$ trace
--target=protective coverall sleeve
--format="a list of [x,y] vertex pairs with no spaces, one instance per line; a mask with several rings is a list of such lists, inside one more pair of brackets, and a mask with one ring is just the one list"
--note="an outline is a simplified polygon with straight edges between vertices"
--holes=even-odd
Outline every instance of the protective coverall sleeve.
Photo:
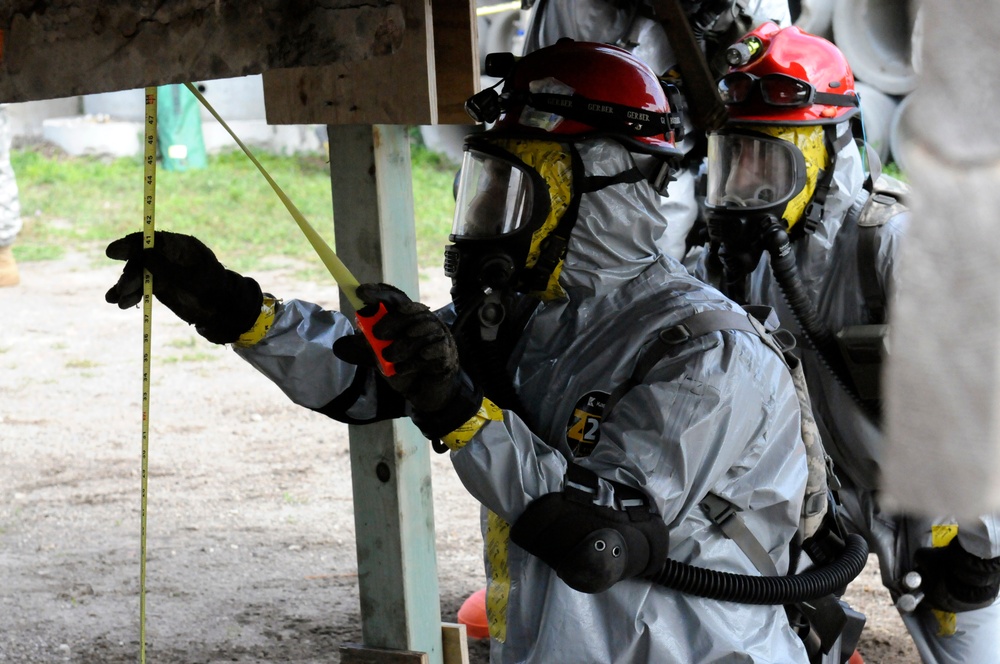
[[[912,218],[908,212],[894,217],[878,230],[877,267],[882,286],[888,296],[890,311],[896,291],[896,264],[902,242]],[[987,559],[1000,557],[1000,515],[985,515],[959,523],[959,539],[962,549],[980,558]]]
[[509,523],[515,522],[530,502],[546,494],[561,490],[568,465],[565,457],[534,434],[520,418],[510,410],[504,410],[502,419],[488,421],[477,431],[465,446],[452,454],[453,464],[467,489],[482,504]]
[[324,309],[318,305],[298,300],[291,300],[277,305],[274,320],[268,333],[261,341],[247,348],[234,347],[235,352],[270,379],[295,403],[348,423],[364,423],[404,416],[404,403],[402,397],[390,387],[374,368],[352,364],[341,360],[334,355],[332,348],[337,338],[355,333],[351,320],[339,312]]
[[[985,570],[996,566],[994,559],[1000,558],[1000,515],[992,514],[964,521],[959,524],[956,546],[963,552],[969,554],[961,558],[971,560],[969,576],[984,586],[996,586],[996,578]],[[896,260],[911,218],[908,212],[894,217],[880,229],[878,237],[877,265],[883,288],[888,296],[890,311],[896,291]],[[940,563],[930,556],[925,555],[925,565],[946,567],[948,572],[953,572],[959,566],[952,560],[942,558]],[[931,549],[926,550],[933,553]]]
[[958,539],[963,549],[980,558],[987,559],[1000,557],[1000,515],[993,514],[982,516],[959,524]]

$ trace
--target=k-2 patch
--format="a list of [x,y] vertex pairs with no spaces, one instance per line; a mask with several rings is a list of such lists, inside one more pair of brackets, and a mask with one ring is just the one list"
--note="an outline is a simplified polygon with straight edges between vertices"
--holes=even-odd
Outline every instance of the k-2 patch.
[[604,392],[595,391],[586,394],[577,401],[567,426],[566,435],[567,442],[575,456],[581,457],[588,456],[593,450],[600,438],[600,423],[609,394]]

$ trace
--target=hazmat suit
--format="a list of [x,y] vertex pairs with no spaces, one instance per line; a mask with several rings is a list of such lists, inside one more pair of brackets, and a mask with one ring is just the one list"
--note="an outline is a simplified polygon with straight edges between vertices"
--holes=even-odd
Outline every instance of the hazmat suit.
[[[817,423],[842,487],[837,492],[847,529],[862,534],[879,558],[881,575],[925,664],[951,664],[1000,661],[1000,606],[995,602],[1000,575],[1000,520],[992,514],[964,524],[947,515],[926,518],[893,513],[879,503],[879,485],[882,433],[879,420],[877,381],[883,327],[894,290],[896,260],[909,218],[900,194],[902,187],[866,173],[863,157],[851,135],[853,77],[844,57],[833,44],[798,30],[770,25],[754,31],[741,40],[753,54],[719,82],[731,114],[728,128],[709,137],[707,209],[713,248],[700,260],[696,272],[740,301],[775,306],[783,326],[796,331]],[[782,193],[793,172],[778,155],[782,141],[804,157],[799,184]],[[851,364],[863,352],[869,383]],[[790,101],[801,94],[802,104]]]
[[[565,42],[511,62],[504,111],[493,130],[471,137],[459,191],[449,270],[454,280],[453,305],[435,315],[388,285],[361,285],[358,297],[387,311],[365,334],[384,370],[365,362],[351,318],[304,301],[274,299],[250,279],[224,269],[200,241],[162,232],[146,253],[137,233],[110,244],[108,256],[127,260],[123,276],[106,297],[124,308],[139,301],[143,266],[154,272],[155,295],[212,342],[234,344],[238,354],[279,386],[294,403],[356,425],[409,414],[425,434],[447,446],[455,471],[482,506],[492,663],[693,663],[722,661],[784,664],[807,661],[804,648],[780,605],[720,601],[669,589],[644,578],[671,560],[735,574],[761,575],[747,556],[706,514],[703,503],[710,492],[735,507],[780,576],[789,568],[789,544],[797,529],[807,472],[796,391],[783,358],[751,331],[719,329],[677,344],[608,409],[608,396],[631,377],[638,355],[660,335],[702,311],[745,312],[659,251],[668,220],[649,212],[655,192],[634,164],[632,149],[675,158],[678,154],[664,129],[669,108],[655,75],[625,51],[596,44]],[[594,550],[576,548],[569,532],[582,532]],[[475,361],[498,347],[506,351],[498,363]],[[606,545],[621,535],[627,546]]]

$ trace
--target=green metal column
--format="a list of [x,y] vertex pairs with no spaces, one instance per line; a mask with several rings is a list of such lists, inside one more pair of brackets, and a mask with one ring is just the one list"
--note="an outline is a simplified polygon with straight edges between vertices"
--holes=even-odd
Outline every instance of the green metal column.
[[[442,663],[440,606],[434,532],[429,445],[408,419],[399,419],[372,425],[350,427],[350,438],[363,639],[365,646],[427,652],[431,664]],[[388,282],[402,289],[415,299],[419,298],[409,141],[406,127],[393,125],[328,126],[336,252],[361,282]],[[349,303],[341,296],[342,312],[353,312]]]

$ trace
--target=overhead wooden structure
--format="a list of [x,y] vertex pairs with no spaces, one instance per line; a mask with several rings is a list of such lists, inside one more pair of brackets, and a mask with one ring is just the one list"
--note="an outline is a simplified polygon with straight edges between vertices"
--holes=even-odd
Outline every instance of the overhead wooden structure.
[[[478,79],[478,49],[469,26],[475,24],[475,4],[467,0],[434,0],[431,26],[424,41],[419,36],[402,42],[391,58],[373,58],[349,62],[339,61],[327,66],[274,69],[263,73],[267,121],[272,124],[468,124],[470,120],[464,109],[464,101],[475,92]],[[426,19],[422,2],[404,2],[406,25],[415,26]],[[428,80],[427,72],[434,72],[433,80]]]
[[[328,124],[335,229],[319,229],[334,238],[340,258],[361,281],[388,281],[418,296],[408,136],[403,124],[468,123],[461,103],[478,89],[478,61],[473,0],[380,0],[365,4],[340,0],[177,0],[143,4],[130,0],[64,0],[42,4],[33,0],[6,0],[0,7],[0,102],[21,102],[263,73],[267,119],[274,124]],[[384,655],[392,650],[434,664],[443,663],[442,631],[437,580],[428,444],[407,420],[351,428],[352,481],[354,486],[359,582],[365,655],[352,644],[343,654],[357,661],[410,661]],[[289,219],[289,233],[299,232]]]
[[0,5],[0,102],[20,102],[264,73],[268,121],[275,124],[404,124],[469,123],[461,104],[478,89],[478,64],[474,1],[464,0],[401,0],[363,4],[342,0],[174,0],[168,3],[137,3],[126,0],[79,0],[40,4],[31,0],[8,0]]

